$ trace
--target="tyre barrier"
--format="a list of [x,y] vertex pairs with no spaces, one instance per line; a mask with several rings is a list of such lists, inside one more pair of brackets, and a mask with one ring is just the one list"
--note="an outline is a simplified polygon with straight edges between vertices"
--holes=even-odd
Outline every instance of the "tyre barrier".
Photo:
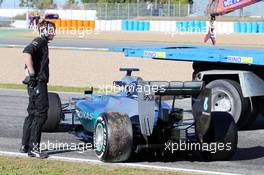
[[95,21],[93,20],[67,20],[57,19],[55,20],[48,20],[50,21],[54,23],[55,23],[57,29],[60,30],[85,30],[83,29],[88,30],[94,30],[95,28]]
[[95,25],[94,27],[96,31],[120,31],[122,30],[121,27],[122,24],[120,23],[122,23],[121,20],[96,20],[94,25]]
[[207,26],[205,21],[177,21],[176,24],[176,30],[177,32],[190,33],[202,33],[206,32],[207,28],[206,26]]
[[[234,33],[234,23],[232,22],[215,22],[215,33],[222,34],[229,34]],[[209,22],[207,22],[208,27],[209,26]]]
[[[85,30],[108,31],[143,31],[164,32],[187,33],[203,33],[207,32],[209,26],[209,22],[203,21],[146,21],[124,20],[65,20],[60,19],[56,20],[48,20],[55,23],[57,29],[62,30]],[[264,22],[215,22],[215,32],[219,34],[242,33],[264,33]]]
[[150,21],[150,28],[149,30],[153,32],[175,32],[176,30],[175,21]]
[[127,20],[123,20],[122,23],[122,31],[149,31],[150,29],[150,22],[148,21],[137,21]]
[[264,22],[235,22],[234,25],[234,31],[237,33],[264,33]]

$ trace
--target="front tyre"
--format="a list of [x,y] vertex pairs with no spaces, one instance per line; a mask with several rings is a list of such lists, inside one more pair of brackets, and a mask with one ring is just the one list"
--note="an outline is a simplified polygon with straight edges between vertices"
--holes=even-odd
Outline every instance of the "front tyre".
[[60,123],[61,119],[62,112],[61,107],[61,101],[59,95],[57,93],[53,93],[49,92],[48,95],[49,103],[49,107],[47,119],[44,124],[42,128],[42,131],[47,132],[55,132],[58,127]]
[[128,160],[130,156],[132,151],[133,141],[133,136],[132,125],[129,117],[125,114],[114,112],[109,113],[104,113],[99,116],[96,121],[93,137],[94,137],[94,141],[95,153],[99,160],[106,162],[122,162]]

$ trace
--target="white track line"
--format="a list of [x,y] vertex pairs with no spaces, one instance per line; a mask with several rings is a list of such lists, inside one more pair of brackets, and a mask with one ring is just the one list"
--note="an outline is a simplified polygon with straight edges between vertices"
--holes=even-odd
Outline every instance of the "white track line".
[[[210,171],[201,170],[193,169],[188,169],[172,167],[162,166],[148,165],[144,164],[128,163],[104,163],[98,160],[88,159],[75,158],[65,157],[55,156],[51,156],[47,159],[52,160],[56,160],[63,161],[74,162],[89,163],[101,165],[106,165],[119,166],[133,168],[139,168],[155,170],[163,171],[180,172],[189,173],[200,174],[219,175],[238,175],[240,174],[235,174],[222,172]],[[0,151],[0,155],[3,156],[12,156],[23,157],[27,157],[27,154],[20,153],[14,152]]]
[[[71,50],[77,50],[92,51],[110,51],[110,49],[108,48],[94,48],[78,47],[71,47],[55,46],[49,46],[50,49],[56,49]],[[4,47],[19,48],[23,48],[26,46],[24,45],[16,45],[4,44],[0,44],[0,47]]]

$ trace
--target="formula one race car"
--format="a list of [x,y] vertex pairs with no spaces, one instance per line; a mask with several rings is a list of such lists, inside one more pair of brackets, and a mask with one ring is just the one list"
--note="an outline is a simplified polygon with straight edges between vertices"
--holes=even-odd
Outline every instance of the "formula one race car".
[[[74,99],[74,108],[69,104],[61,104],[58,94],[52,93],[49,94],[50,107],[48,119],[43,129],[49,131],[56,129],[65,114],[71,113],[73,117],[79,119],[85,131],[91,134],[96,155],[101,160],[107,162],[120,162],[128,160],[131,155],[146,150],[159,150],[162,152],[177,150],[181,147],[178,145],[182,143],[189,144],[195,150],[199,149],[202,155],[211,160],[226,160],[231,158],[237,149],[237,128],[232,116],[225,112],[211,112],[211,90],[203,87],[203,82],[199,81],[182,82],[174,81],[170,82],[162,81],[144,81],[142,78],[131,75],[133,71],[139,71],[139,69],[131,68],[121,68],[120,71],[126,71],[126,75],[119,81],[114,81],[114,85],[121,89],[117,94],[95,94],[91,91],[86,92],[85,98],[79,99]],[[178,99],[189,98],[193,96],[197,98],[193,100],[193,119],[184,119],[183,114],[183,109],[176,108],[175,104]]]

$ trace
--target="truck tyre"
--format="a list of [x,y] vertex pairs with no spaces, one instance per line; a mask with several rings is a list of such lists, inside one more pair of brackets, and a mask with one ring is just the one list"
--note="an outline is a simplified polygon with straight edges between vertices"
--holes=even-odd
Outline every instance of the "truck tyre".
[[237,128],[233,118],[229,113],[225,112],[212,112],[211,115],[211,123],[209,129],[203,138],[204,142],[202,143],[208,145],[209,150],[202,150],[202,154],[204,158],[209,159],[207,160],[218,161],[229,160],[234,154],[237,148],[238,136],[237,132]]
[[60,123],[61,117],[61,101],[59,95],[55,93],[50,93],[49,91],[48,95],[49,103],[49,107],[47,119],[45,123],[42,128],[42,131],[47,132],[55,132],[58,127]]
[[257,112],[254,105],[254,109],[251,107],[249,98],[244,98],[242,94],[242,91],[240,85],[236,82],[232,80],[222,79],[218,80],[215,80],[207,84],[206,87],[212,89],[212,111],[219,111],[226,112],[230,113],[233,117],[237,125],[238,129],[244,129],[251,125],[254,122],[254,118],[256,118]]
[[103,113],[97,118],[95,126],[93,135],[94,139],[94,146],[96,155],[99,160],[106,162],[122,162],[128,160],[131,154],[133,145],[133,134],[132,125],[129,117],[125,114],[114,112],[109,113]]

